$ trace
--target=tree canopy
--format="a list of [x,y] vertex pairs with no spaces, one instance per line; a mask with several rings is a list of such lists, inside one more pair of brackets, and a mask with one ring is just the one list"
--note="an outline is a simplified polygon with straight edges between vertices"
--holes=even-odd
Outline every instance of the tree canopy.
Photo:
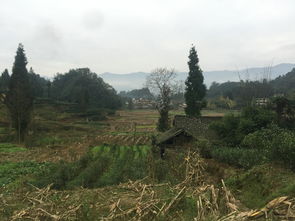
[[7,92],[8,90],[10,78],[9,73],[7,69],[5,69],[0,77],[0,92]]
[[102,78],[98,77],[96,73],[91,72],[89,68],[81,68],[77,69],[73,69],[68,72],[64,74],[57,74],[54,79],[52,83],[52,98],[63,101],[78,103],[81,108],[84,109],[90,106],[92,107],[105,108],[116,109],[121,106],[121,101],[119,97],[113,87],[108,84],[104,82]]
[[205,96],[206,92],[206,87],[203,82],[204,82],[204,79],[201,68],[199,66],[199,59],[196,51],[194,45],[190,50],[188,63],[189,69],[188,77],[185,83],[186,86],[185,91],[185,98],[186,104],[185,113],[189,116],[195,117],[199,117],[201,114],[200,112],[202,107],[204,106],[204,102],[203,100]]
[[19,44],[15,57],[15,61],[13,66],[11,78],[9,82],[9,90],[6,97],[5,102],[8,108],[11,118],[13,127],[16,129],[18,136],[19,142],[24,139],[24,135],[27,129],[31,119],[31,114],[33,106],[33,97],[29,81],[28,71],[26,70],[27,60],[24,50],[23,45]]
[[147,78],[147,84],[148,88],[157,96],[156,102],[157,101],[156,107],[159,112],[160,115],[157,126],[158,130],[162,132],[168,129],[169,129],[169,116],[168,114],[170,109],[170,105],[174,80],[176,76],[176,74],[174,70],[173,69],[169,70],[166,68],[158,68],[154,70],[153,70],[149,76]]

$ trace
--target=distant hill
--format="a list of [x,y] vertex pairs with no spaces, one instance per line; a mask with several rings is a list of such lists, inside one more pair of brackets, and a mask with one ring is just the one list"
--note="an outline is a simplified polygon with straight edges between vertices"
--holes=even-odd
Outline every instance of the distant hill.
[[[239,79],[247,80],[245,79],[253,80],[257,80],[268,77],[268,78],[273,79],[281,75],[283,75],[291,71],[295,66],[295,64],[287,63],[283,63],[274,66],[270,68],[271,67],[257,67],[240,70],[231,70],[209,71],[204,71],[204,76],[205,84],[209,87],[213,81],[220,83],[231,81],[239,81]],[[121,74],[109,73],[107,72],[99,75],[104,79],[104,81],[112,85],[117,91],[139,89],[144,87],[146,79],[149,73],[142,72],[138,72],[125,74]],[[187,72],[178,72],[177,75],[177,80],[185,81],[187,77]]]
[[292,92],[295,93],[295,69],[293,69],[293,70],[286,74],[282,76],[277,77],[275,80],[271,81],[271,85],[272,85],[276,93],[280,93],[287,94]]

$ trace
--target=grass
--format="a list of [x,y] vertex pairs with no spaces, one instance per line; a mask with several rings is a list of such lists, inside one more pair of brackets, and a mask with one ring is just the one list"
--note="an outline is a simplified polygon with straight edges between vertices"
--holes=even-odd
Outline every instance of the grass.
[[2,134],[6,133],[6,128],[2,127],[0,127],[0,134]]
[[230,189],[234,191],[235,195],[239,198],[244,205],[252,209],[262,207],[268,202],[273,199],[280,196],[286,196],[295,197],[295,174],[291,171],[281,168],[277,166],[267,165],[261,165],[245,172],[229,178],[226,182]]
[[137,125],[136,128],[141,129],[155,128],[156,128],[156,125]]
[[56,145],[59,144],[63,143],[63,139],[57,136],[46,136],[42,137],[35,141],[35,145],[40,146]]
[[43,170],[45,170],[49,163],[40,163],[32,161],[24,161],[22,162],[9,162],[1,163],[0,166],[0,187],[6,186],[6,185],[14,183],[19,179],[27,176],[31,176],[38,173]]
[[153,133],[148,131],[142,132],[138,132],[140,131],[134,132],[135,131],[125,132],[115,132],[111,131],[113,132],[107,132],[107,134],[112,135],[117,135],[121,136],[119,135],[126,136],[135,136],[133,135],[138,136],[140,136],[145,135],[151,133]]
[[23,147],[16,146],[15,144],[7,143],[0,143],[0,152],[12,153],[16,152],[27,151],[27,149]]

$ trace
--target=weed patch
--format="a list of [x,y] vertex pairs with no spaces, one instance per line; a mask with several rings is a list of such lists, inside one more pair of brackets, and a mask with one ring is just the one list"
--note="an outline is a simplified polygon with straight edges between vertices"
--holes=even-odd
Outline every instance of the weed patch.
[[0,152],[12,153],[16,152],[27,151],[27,149],[23,147],[20,147],[10,143],[0,143]]
[[39,163],[31,161],[25,161],[23,162],[16,162],[18,163],[12,162],[8,162],[0,164],[0,187],[2,187],[15,182],[20,178],[22,178],[29,175],[29,176],[37,174],[45,170],[49,165],[49,163]]
[[234,191],[236,196],[240,199],[243,204],[250,208],[258,208],[263,206],[269,201],[277,197],[281,196],[285,196],[295,197],[295,175],[291,171],[269,165],[260,165],[246,172],[230,178],[226,180],[227,185]]

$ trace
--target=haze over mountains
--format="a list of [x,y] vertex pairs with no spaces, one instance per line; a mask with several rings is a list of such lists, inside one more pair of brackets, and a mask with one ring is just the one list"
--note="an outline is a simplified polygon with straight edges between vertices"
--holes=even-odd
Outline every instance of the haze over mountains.
[[[229,81],[249,80],[258,80],[266,78],[274,79],[280,75],[284,75],[290,71],[295,67],[295,64],[287,63],[283,63],[270,67],[259,67],[249,68],[241,70],[227,70],[207,71],[203,71],[205,84],[209,87],[213,81],[220,83],[224,82]],[[104,81],[112,85],[118,92],[123,90],[127,91],[144,87],[146,79],[149,73],[143,72],[139,72],[124,74],[120,74],[105,72],[107,73],[100,74]],[[178,72],[176,80],[180,81],[184,81],[187,77],[187,72]]]

